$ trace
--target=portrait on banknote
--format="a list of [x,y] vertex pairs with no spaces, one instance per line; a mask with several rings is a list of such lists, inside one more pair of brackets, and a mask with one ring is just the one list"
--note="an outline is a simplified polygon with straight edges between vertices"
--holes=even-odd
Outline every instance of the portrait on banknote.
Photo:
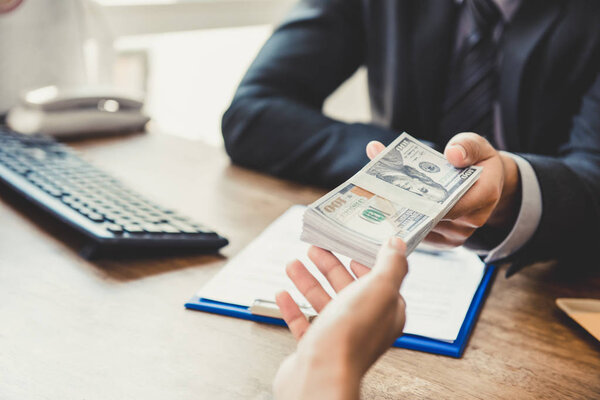
[[410,192],[435,202],[442,203],[448,198],[449,194],[444,187],[429,176],[440,172],[440,167],[434,163],[429,161],[420,162],[418,166],[423,172],[412,166],[405,163],[401,151],[405,146],[398,145],[390,151],[374,165],[365,172],[370,175]]

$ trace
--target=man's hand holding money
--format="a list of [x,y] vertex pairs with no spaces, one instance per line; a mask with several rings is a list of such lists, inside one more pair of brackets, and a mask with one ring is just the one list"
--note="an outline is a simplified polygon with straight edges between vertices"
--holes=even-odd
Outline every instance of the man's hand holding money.
[[[463,168],[471,165],[484,167],[479,179],[434,228],[425,238],[426,242],[444,247],[453,247],[462,245],[477,229],[485,225],[508,232],[514,223],[518,214],[520,199],[520,178],[517,165],[513,159],[503,152],[499,152],[482,136],[469,132],[456,134],[447,144],[444,154],[449,162],[457,168]],[[384,150],[385,146],[379,142],[373,141],[368,144],[366,150],[368,156],[371,160]]]

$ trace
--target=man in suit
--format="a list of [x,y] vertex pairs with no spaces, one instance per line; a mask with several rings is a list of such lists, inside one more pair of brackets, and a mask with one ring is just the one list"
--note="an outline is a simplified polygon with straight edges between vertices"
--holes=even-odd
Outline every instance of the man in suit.
[[[600,1],[585,0],[304,0],[293,10],[287,20],[273,33],[248,71],[223,119],[223,133],[227,151],[235,163],[290,179],[331,187],[350,177],[365,164],[364,147],[371,142],[366,152],[372,157],[404,130],[444,151],[449,161],[458,167],[474,164],[485,166],[481,178],[425,240],[438,244],[454,246],[464,244],[487,254],[487,261],[513,260],[509,274],[536,260],[567,258],[572,262],[577,254],[589,262],[589,251],[600,239]],[[325,117],[321,111],[324,100],[362,64],[367,68],[373,124],[348,124]]]

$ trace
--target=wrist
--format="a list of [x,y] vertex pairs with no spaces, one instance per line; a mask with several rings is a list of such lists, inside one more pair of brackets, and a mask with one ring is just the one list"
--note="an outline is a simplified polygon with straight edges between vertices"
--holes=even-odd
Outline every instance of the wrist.
[[305,351],[298,354],[300,362],[304,365],[308,386],[315,388],[315,396],[309,398],[348,399],[359,399],[360,384],[362,376],[355,362],[350,358],[348,349],[344,346],[338,343],[334,346],[330,346],[325,348],[313,345]]
[[362,377],[358,374],[354,365],[344,354],[349,354],[341,349],[346,346],[340,346],[340,342],[330,346],[322,346],[318,343],[302,341],[296,352],[286,359],[279,370],[274,383],[275,398],[300,400],[317,398],[338,399],[359,399],[360,383]]

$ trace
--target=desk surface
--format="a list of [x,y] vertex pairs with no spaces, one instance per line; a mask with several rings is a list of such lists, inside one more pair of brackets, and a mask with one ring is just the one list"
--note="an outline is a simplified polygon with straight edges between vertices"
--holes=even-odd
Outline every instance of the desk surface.
[[[116,139],[91,140],[77,145],[84,157],[116,175],[150,197],[199,219],[229,238],[232,243],[218,256],[199,256],[153,260],[105,261],[89,262],[76,255],[82,240],[12,194],[3,193],[0,199],[0,395],[0,399],[270,399],[271,383],[280,361],[295,348],[291,334],[281,328],[183,309],[184,302],[274,219],[294,203],[310,203],[324,192],[232,167],[222,149],[161,134],[145,134]],[[393,348],[370,370],[363,386],[364,398],[600,398],[600,345],[554,306],[555,297],[599,297],[600,277],[568,274],[550,264],[536,265],[507,280],[500,269],[462,360]]]

